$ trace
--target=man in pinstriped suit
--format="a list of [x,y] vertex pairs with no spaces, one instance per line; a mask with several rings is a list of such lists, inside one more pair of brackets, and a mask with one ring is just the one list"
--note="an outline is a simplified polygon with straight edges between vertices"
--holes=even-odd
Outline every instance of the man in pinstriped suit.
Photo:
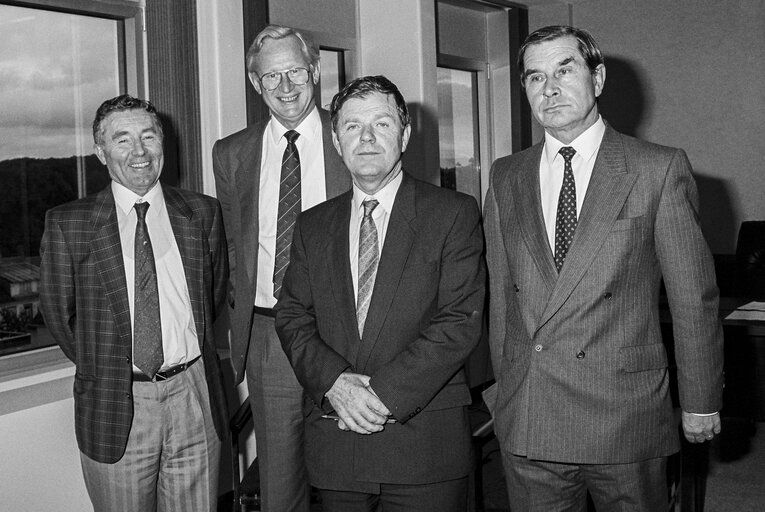
[[[590,34],[570,26],[543,27],[529,36],[518,54],[523,83],[534,115],[545,130],[545,141],[527,150],[494,162],[484,216],[490,277],[490,344],[497,385],[485,396],[493,412],[505,468],[512,511],[584,511],[589,490],[598,511],[658,511],[667,510],[666,457],[680,448],[669,391],[668,361],[659,326],[659,288],[663,278],[672,315],[683,431],[689,442],[704,442],[720,432],[719,411],[722,405],[722,337],[713,262],[698,222],[698,197],[689,162],[684,151],[651,144],[617,133],[601,119],[596,105],[607,75],[601,54]],[[567,222],[569,231],[556,229]]]
[[[226,431],[227,414],[220,370],[213,337],[213,322],[224,303],[228,272],[227,251],[220,204],[213,198],[158,183],[163,163],[162,128],[153,105],[124,94],[101,104],[93,124],[97,157],[106,165],[113,182],[99,193],[49,210],[41,246],[41,304],[48,328],[68,358],[76,364],[74,388],[76,433],[86,485],[96,511],[146,512],[156,510],[214,511],[217,507],[217,488],[220,447]],[[155,264],[159,313],[155,327],[158,371],[149,376],[138,368],[139,325],[133,322],[138,284],[134,278],[140,269],[134,263],[134,238],[139,238],[137,205],[143,202],[150,204],[144,214]]]

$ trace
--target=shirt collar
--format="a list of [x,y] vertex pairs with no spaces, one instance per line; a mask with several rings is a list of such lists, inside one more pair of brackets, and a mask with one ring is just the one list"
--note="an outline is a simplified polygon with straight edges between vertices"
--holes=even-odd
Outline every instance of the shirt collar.
[[[308,136],[315,139],[317,134],[321,134],[321,121],[318,109],[315,106],[309,114],[295,129],[301,136]],[[285,127],[272,115],[270,120],[268,129],[272,140],[275,144],[279,143],[284,135],[289,129]]]
[[605,124],[600,114],[597,121],[569,144],[564,144],[545,131],[545,156],[548,162],[552,164],[560,149],[565,146],[573,147],[578,155],[582,157],[585,161],[589,161],[597,152],[605,132]]
[[352,207],[356,210],[363,209],[363,201],[369,198],[373,198],[379,201],[378,209],[381,206],[387,212],[391,212],[396,195],[403,179],[403,168],[395,178],[394,178],[375,194],[371,196],[353,184],[353,191]]
[[[158,180],[144,196],[140,196],[126,187],[112,180],[111,188],[116,204],[122,211],[126,215],[128,215],[136,202],[145,201],[152,205],[158,206],[164,202],[161,185]],[[154,211],[160,211],[157,207]]]

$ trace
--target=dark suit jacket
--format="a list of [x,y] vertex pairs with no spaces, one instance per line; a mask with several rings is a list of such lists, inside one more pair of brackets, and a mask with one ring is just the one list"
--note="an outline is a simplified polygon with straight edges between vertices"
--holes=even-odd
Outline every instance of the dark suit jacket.
[[[349,256],[349,226],[352,191],[302,213],[296,225],[291,256],[277,310],[276,325],[283,347],[306,393],[306,455],[312,485],[331,489],[369,491],[378,483],[412,484],[441,481],[466,475],[470,467],[470,437],[465,407],[471,401],[462,364],[479,340],[484,293],[483,241],[478,208],[471,197],[421,182],[405,174],[391,212],[363,337],[359,340]],[[345,369],[371,376],[371,386],[399,423],[388,424],[383,432],[365,436],[338,430],[336,422],[320,418],[332,409],[324,395]]]
[[682,150],[654,145],[620,134],[607,126],[596,160],[573,241],[561,273],[557,274],[546,234],[540,202],[539,167],[543,144],[499,160],[493,165],[485,215],[490,287],[490,344],[497,385],[494,427],[505,450],[537,459],[576,463],[626,463],[667,455],[679,449],[677,422],[673,418],[669,387],[668,359],[660,331],[659,312],[660,283],[663,277],[672,314],[681,407],[688,412],[711,413],[722,409],[722,337],[718,314],[718,296],[712,258],[699,226],[697,192],[688,159]]
[[[217,196],[222,205],[228,240],[229,259],[231,270],[229,301],[233,308],[231,346],[231,359],[237,384],[243,379],[252,325],[252,312],[257,286],[258,245],[259,237],[259,190],[262,149],[262,140],[268,121],[264,121],[216,142],[213,148],[213,161]],[[331,123],[327,112],[319,108],[323,132],[324,162],[327,198],[333,198],[351,187],[350,175],[332,143]]]
[[[41,244],[41,305],[47,326],[64,353],[76,364],[74,388],[76,436],[80,450],[94,461],[112,463],[122,459],[133,418],[132,383],[132,333],[126,280],[114,197],[109,186],[99,193],[49,210],[46,216],[46,225]],[[213,322],[224,303],[228,270],[225,239],[220,206],[214,198],[164,185],[163,190],[170,221],[182,260],[206,375],[216,433],[223,440],[227,431],[227,412],[220,369],[213,336]]]

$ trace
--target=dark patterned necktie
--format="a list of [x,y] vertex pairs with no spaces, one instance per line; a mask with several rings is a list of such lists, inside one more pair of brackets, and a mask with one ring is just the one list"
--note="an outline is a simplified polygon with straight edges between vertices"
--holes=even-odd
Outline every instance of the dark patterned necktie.
[[295,142],[300,134],[293,130],[289,130],[284,135],[287,140],[287,145],[283,155],[280,180],[275,257],[273,280],[273,295],[278,300],[285,271],[289,263],[289,255],[295,221],[301,210],[301,169],[299,155]]
[[557,271],[560,272],[565,260],[567,252],[571,244],[577,224],[577,212],[576,189],[571,160],[576,152],[574,148],[570,147],[562,147],[559,152],[565,160],[563,181],[559,196],[556,215],[554,260]]
[[364,213],[360,227],[359,238],[357,316],[359,335],[362,336],[365,323],[372,295],[379,258],[378,234],[376,226],[371,214],[379,203],[374,198],[363,201]]
[[137,216],[134,249],[135,267],[134,310],[134,364],[145,374],[153,378],[163,363],[164,358],[163,351],[157,278],[154,254],[145,219],[150,204],[143,202],[134,204]]

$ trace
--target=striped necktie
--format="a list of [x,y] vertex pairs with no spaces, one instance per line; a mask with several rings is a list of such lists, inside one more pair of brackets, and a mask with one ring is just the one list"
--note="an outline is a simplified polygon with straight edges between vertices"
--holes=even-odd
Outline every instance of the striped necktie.
[[359,237],[358,274],[357,318],[360,338],[362,337],[365,323],[372,295],[379,258],[378,233],[375,223],[372,217],[372,213],[379,203],[374,198],[363,201],[364,213],[360,228]]
[[289,130],[284,135],[287,140],[287,145],[284,152],[282,160],[277,222],[277,229],[274,272],[273,277],[273,295],[278,300],[285,271],[289,263],[289,254],[295,222],[301,210],[301,170],[299,154],[295,142],[300,134],[293,130]]

